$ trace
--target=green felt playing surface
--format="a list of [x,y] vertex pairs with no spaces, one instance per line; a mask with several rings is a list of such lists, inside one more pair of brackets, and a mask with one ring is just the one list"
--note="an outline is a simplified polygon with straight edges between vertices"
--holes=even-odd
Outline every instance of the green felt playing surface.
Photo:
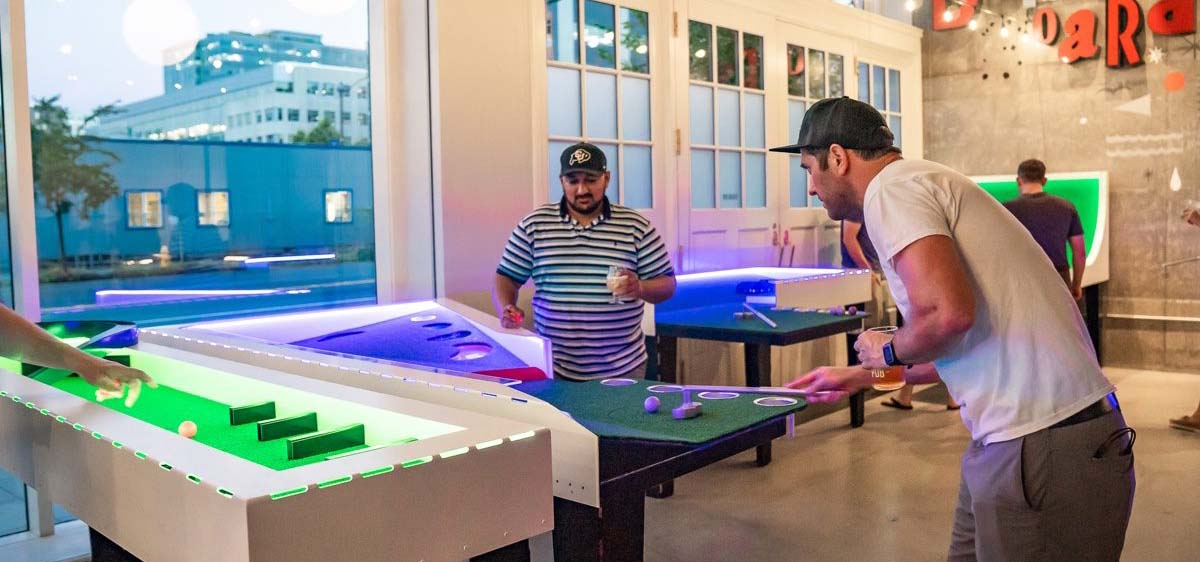
[[[803,409],[808,404],[801,398],[796,405],[781,407],[760,406],[753,403],[760,395],[742,394],[735,399],[721,400],[703,399],[694,391],[691,400],[702,403],[702,414],[695,419],[674,420],[670,411],[682,403],[682,393],[652,393],[647,388],[658,383],[651,381],[637,381],[634,385],[622,386],[603,385],[600,381],[578,382],[550,380],[521,384],[517,388],[549,403],[569,414],[572,418],[600,437],[657,440],[699,444],[727,435],[772,418]],[[643,402],[650,396],[657,396],[662,403],[656,413],[646,413]]]
[[701,327],[767,335],[815,329],[854,318],[853,316],[841,316],[818,312],[809,312],[789,310],[773,310],[765,306],[758,306],[754,308],[778,325],[773,328],[755,316],[747,317],[736,317],[734,312],[749,312],[740,304],[726,304],[690,308],[674,311],[657,313],[655,318],[657,325],[674,324],[695,327]]
[[[189,420],[199,426],[195,441],[263,466],[277,470],[284,470],[323,461],[326,457],[367,447],[363,445],[338,450],[302,459],[288,460],[288,447],[286,438],[261,443],[257,439],[257,424],[252,423],[235,426],[230,426],[228,405],[161,385],[157,388],[143,387],[139,399],[133,408],[126,408],[123,399],[110,399],[99,404],[173,433],[177,432],[180,423]],[[92,402],[96,402],[95,388],[78,376],[70,376],[54,382],[54,387]],[[127,444],[136,448],[136,442]],[[169,463],[173,459],[160,459]]]

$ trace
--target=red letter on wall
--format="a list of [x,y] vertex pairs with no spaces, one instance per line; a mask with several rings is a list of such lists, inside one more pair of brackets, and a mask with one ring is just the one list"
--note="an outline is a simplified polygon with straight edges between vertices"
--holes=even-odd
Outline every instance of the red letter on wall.
[[1047,45],[1051,45],[1057,40],[1059,31],[1059,23],[1057,14],[1050,8],[1044,7],[1037,10],[1034,16],[1033,23],[1040,41]]
[[1152,7],[1147,15],[1147,22],[1152,32],[1162,35],[1190,34],[1196,32],[1194,0],[1161,0]]
[[947,0],[933,0],[932,5],[932,26],[935,31],[947,30],[965,27],[975,13],[975,7],[978,3],[978,0],[963,0],[959,7],[957,16],[952,18],[950,21],[946,21],[944,15],[947,9]]
[[1107,66],[1114,68],[1120,67],[1125,65],[1134,66],[1141,64],[1142,60],[1135,39],[1141,31],[1142,25],[1141,7],[1133,0],[1107,0],[1107,17],[1106,21],[1107,37]]
[[1095,41],[1095,36],[1097,24],[1097,17],[1095,13],[1089,10],[1079,10],[1068,17],[1064,25],[1067,39],[1059,46],[1058,55],[1067,62],[1072,64],[1078,60],[1092,58],[1097,55],[1099,48]]

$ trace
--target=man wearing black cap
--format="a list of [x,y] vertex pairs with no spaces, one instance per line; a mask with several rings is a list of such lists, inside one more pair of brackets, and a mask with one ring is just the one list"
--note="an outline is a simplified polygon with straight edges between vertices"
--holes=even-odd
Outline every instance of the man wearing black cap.
[[[559,202],[540,206],[519,222],[510,237],[496,272],[493,303],[504,327],[520,327],[525,313],[516,305],[520,287],[532,277],[536,289],[532,300],[536,331],[551,340],[556,376],[579,381],[617,376],[640,378],[645,376],[646,349],[641,328],[643,302],[658,303],[670,298],[675,288],[674,272],[663,240],[648,220],[632,209],[610,203],[605,194],[610,178],[604,152],[590,143],[578,143],[565,149],[560,158],[560,177],[564,197]],[[610,267],[615,273],[609,286]]]
[[816,369],[788,386],[833,393],[813,396],[813,401],[830,401],[872,384],[869,370],[908,364],[907,382],[924,383],[936,372],[963,406],[960,413],[973,439],[962,459],[962,477],[948,560],[956,561],[1118,561],[1133,501],[1132,430],[1127,427],[1111,393],[1114,388],[1101,371],[1083,321],[1067,291],[1034,290],[1038,287],[1061,286],[1062,281],[1031,236],[1006,209],[967,177],[935,162],[903,159],[882,116],[873,107],[846,97],[819,101],[804,116],[797,144],[772,150],[801,154],[801,164],[810,172],[809,191],[822,199],[831,219],[865,220],[894,299],[907,322],[894,335],[867,332],[856,343],[862,367]]

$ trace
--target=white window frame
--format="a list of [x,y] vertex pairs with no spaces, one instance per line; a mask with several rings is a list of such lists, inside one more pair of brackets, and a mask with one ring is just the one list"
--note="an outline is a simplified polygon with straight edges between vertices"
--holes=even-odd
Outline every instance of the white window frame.
[[[224,227],[230,225],[230,217],[231,213],[230,200],[230,192],[227,190],[213,190],[211,191],[199,191],[196,193],[197,211],[197,226],[203,226]],[[223,196],[224,200],[224,207],[221,211],[223,214],[223,220],[215,216],[216,212],[213,208],[213,200],[221,198],[217,196]]]
[[[903,101],[904,95],[902,86],[904,82],[904,70],[895,66],[875,63],[868,59],[862,59],[855,61],[854,67],[856,79],[860,70],[859,65],[867,65],[867,92],[858,92],[857,99],[871,105],[877,109],[891,128],[891,117],[898,117],[902,126],[904,121]],[[884,69],[884,84],[883,88],[884,98],[883,108],[876,107],[872,101],[874,81],[874,71],[877,67]],[[894,70],[898,75],[901,85],[898,89],[901,99],[897,105],[900,109],[895,111],[888,109],[891,95],[891,74]],[[904,136],[901,130],[899,137],[900,142],[897,146],[903,150]]]
[[134,230],[153,229],[163,228],[163,192],[159,190],[132,190],[125,192],[126,228]]
[[[614,40],[615,68],[609,68],[586,64],[586,53],[584,37],[586,0],[573,0],[576,4],[577,14],[576,29],[579,37],[575,38],[578,63],[558,61],[545,57],[546,67],[572,70],[578,73],[580,92],[580,136],[547,134],[547,141],[541,148],[542,153],[547,153],[548,158],[558,158],[548,154],[550,142],[576,143],[583,142],[617,146],[617,170],[610,170],[617,179],[618,189],[615,203],[624,204],[626,184],[624,173],[626,161],[624,151],[625,146],[644,146],[652,153],[651,185],[645,187],[651,191],[651,206],[644,209],[653,209],[659,206],[660,202],[653,192],[654,167],[658,165],[653,156],[655,139],[654,130],[655,76],[656,66],[648,55],[651,73],[622,70],[620,58],[620,40]],[[587,130],[587,73],[607,74],[616,77],[616,138],[590,137]],[[652,121],[649,126],[650,140],[625,139],[623,127],[622,79],[626,76],[647,80],[650,99],[648,101]],[[619,37],[620,28],[620,12],[622,8],[650,13],[646,6],[635,6],[621,0],[595,0],[601,3],[613,6],[614,28]],[[548,177],[547,191],[544,195],[547,201],[557,182],[557,177]],[[653,25],[647,24],[647,44],[652,46]],[[547,92],[547,107],[549,107],[549,92]]]
[[[331,189],[323,192],[324,204],[324,220],[325,224],[348,224],[352,223],[354,219],[353,212],[353,191],[349,189]],[[337,205],[344,202],[344,209],[333,207],[331,205]],[[344,221],[342,218],[341,210],[344,210]],[[344,194],[344,197],[340,198],[337,197]]]
[[[744,86],[744,72],[743,63],[746,32],[740,28],[733,28],[704,21],[690,19],[680,24],[685,27],[679,32],[687,39],[692,21],[709,26],[711,32],[710,36],[712,81],[692,79],[689,72],[687,87],[700,86],[713,89],[711,116],[714,144],[697,144],[687,140],[688,150],[704,150],[713,152],[714,207],[694,208],[690,196],[687,202],[688,209],[694,212],[756,210],[771,208],[771,196],[770,181],[767,177],[767,170],[770,166],[768,156],[770,144],[768,131],[768,88],[766,60],[767,40],[763,34],[749,33],[760,38],[761,44],[760,78],[761,90]],[[721,89],[736,92],[738,96],[738,130],[739,144],[735,147],[720,144],[720,123],[718,94]],[[721,190],[720,155],[724,152],[738,152],[740,162],[740,174],[739,183],[740,199],[737,207],[722,206]],[[724,28],[736,32],[735,56],[737,85],[722,84],[718,77],[718,30]],[[747,207],[746,170],[746,153],[762,153],[764,160],[764,203],[762,207]],[[764,148],[746,146],[746,121],[745,100],[747,92],[763,97],[763,124]],[[690,45],[684,55],[690,61]]]
[[[790,63],[790,57],[789,48],[794,47],[802,49],[805,67],[805,72],[803,95],[797,96],[790,93],[785,86],[785,94],[786,102],[785,112],[790,112],[792,101],[801,101],[807,111],[815,102],[830,96],[829,77],[830,55],[836,55],[842,57],[842,84],[841,95],[847,95],[846,80],[846,67],[853,64],[856,72],[858,67],[852,57],[844,53],[835,52],[825,49],[814,48],[807,45],[801,45],[785,42],[785,48],[782,54],[788,59],[784,62]],[[824,95],[818,99],[811,96],[809,61],[808,55],[811,50],[823,53],[823,69],[825,80]],[[786,207],[793,209],[816,208],[822,208],[820,201],[816,196],[806,195],[806,205],[802,207],[793,205],[791,197],[791,185],[792,179],[789,165],[785,178],[785,187],[787,191]],[[793,138],[788,142],[794,142],[794,132],[789,130],[788,135]],[[799,158],[799,155],[788,155],[789,160],[793,158]],[[803,172],[807,176],[809,172]]]

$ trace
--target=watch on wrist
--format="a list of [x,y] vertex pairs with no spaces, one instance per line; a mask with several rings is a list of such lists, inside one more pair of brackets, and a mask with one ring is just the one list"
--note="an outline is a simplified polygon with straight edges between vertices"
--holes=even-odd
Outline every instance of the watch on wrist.
[[887,341],[882,347],[882,351],[884,362],[888,367],[897,366],[903,366],[904,364],[897,357],[895,353],[892,341]]

